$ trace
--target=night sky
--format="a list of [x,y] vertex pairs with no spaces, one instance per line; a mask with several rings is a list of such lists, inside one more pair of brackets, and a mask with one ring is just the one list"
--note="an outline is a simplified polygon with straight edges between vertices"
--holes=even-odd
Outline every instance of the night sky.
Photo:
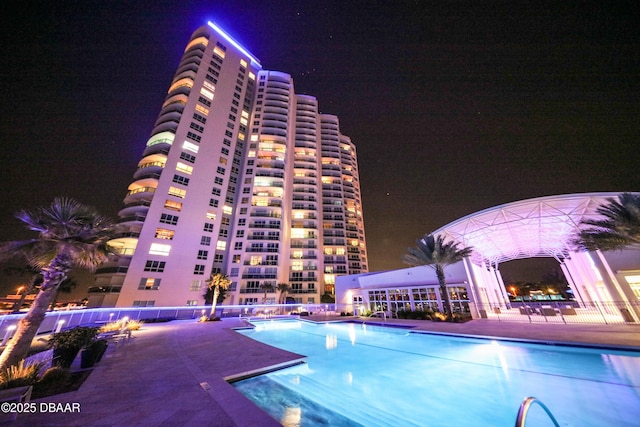
[[[115,218],[191,32],[212,19],[261,60],[264,69],[287,72],[293,76],[296,92],[317,96],[321,112],[338,115],[342,131],[357,145],[370,271],[404,268],[401,257],[417,238],[465,215],[500,204],[540,196],[580,192],[640,190],[638,138],[640,134],[640,20],[633,2],[581,2],[574,7],[563,2],[401,1],[107,1],[10,1],[2,3],[2,95],[0,175],[5,188],[0,207],[0,242],[29,236],[14,216],[16,210],[49,204],[55,196],[70,196]],[[547,273],[539,267],[521,277]],[[513,274],[505,263],[505,275]]]

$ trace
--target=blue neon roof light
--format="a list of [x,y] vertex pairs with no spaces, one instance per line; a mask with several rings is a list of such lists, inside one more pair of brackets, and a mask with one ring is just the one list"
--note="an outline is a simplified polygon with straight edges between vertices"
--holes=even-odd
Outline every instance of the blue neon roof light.
[[260,61],[251,54],[237,42],[233,39],[227,34],[218,26],[209,20],[208,25],[213,29],[226,40],[230,43],[241,52],[245,55],[254,63],[261,67]]

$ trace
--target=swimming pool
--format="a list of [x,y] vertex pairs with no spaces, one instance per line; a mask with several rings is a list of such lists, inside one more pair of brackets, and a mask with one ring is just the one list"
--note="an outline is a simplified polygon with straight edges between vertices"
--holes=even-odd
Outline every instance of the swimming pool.
[[[253,322],[256,328],[238,331],[267,344],[307,356],[307,363],[234,383],[235,387],[285,426],[493,426],[513,426],[520,403],[526,396],[535,396],[545,403],[562,426],[638,426],[640,421],[640,353],[533,344],[417,333],[397,328],[388,328],[347,322],[319,324],[303,321],[280,320]],[[527,427],[551,425],[541,409],[531,407]]]

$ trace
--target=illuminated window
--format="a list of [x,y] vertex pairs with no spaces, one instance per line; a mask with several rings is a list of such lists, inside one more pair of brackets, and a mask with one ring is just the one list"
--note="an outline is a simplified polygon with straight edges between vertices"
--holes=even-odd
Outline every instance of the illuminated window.
[[156,230],[155,237],[156,238],[168,240],[172,240],[174,236],[174,230],[165,229],[161,228],[157,228]]
[[229,214],[229,215],[233,213],[233,208],[227,205],[226,204],[223,208],[223,213],[225,214]]
[[226,248],[226,242],[224,241],[219,240],[216,245],[216,249],[219,250],[225,250]]
[[166,200],[164,206],[167,209],[176,211],[180,211],[182,207],[182,203],[170,200]]
[[185,52],[194,46],[199,45],[207,46],[208,42],[208,39],[205,37],[199,37],[194,39],[186,46]]
[[183,198],[186,196],[186,190],[178,188],[171,186],[169,189],[168,194],[176,197]]
[[196,105],[196,111],[197,111],[205,115],[206,117],[209,113],[209,109],[204,107],[205,106],[200,105]]
[[197,154],[199,149],[199,146],[188,141],[184,141],[183,146],[182,148],[186,150],[190,151]]
[[302,271],[303,269],[303,261],[293,261],[291,267],[292,271]]
[[187,87],[191,88],[193,86],[193,82],[194,81],[189,78],[184,78],[177,81],[169,88],[168,93],[169,93],[176,89],[180,87]]
[[193,167],[184,163],[180,162],[178,162],[176,168],[177,171],[182,172],[186,174],[192,174],[193,168]]
[[304,229],[294,228],[293,230],[292,228],[291,237],[294,238],[304,238],[305,233]]
[[210,100],[213,100],[214,96],[214,93],[211,91],[207,89],[203,88],[200,89],[200,94]]
[[225,56],[225,52],[218,46],[217,45],[214,49],[214,53],[222,58],[226,57]]
[[640,299],[640,275],[628,275],[624,276],[626,281],[627,281],[631,288],[637,299]]
[[292,252],[292,257],[297,259],[301,259],[303,256],[303,251],[299,250],[297,250]]
[[262,263],[262,258],[261,256],[257,256],[253,255],[255,256],[251,256],[250,263],[250,265],[261,265]]
[[249,73],[249,77],[251,80],[255,80],[255,74],[252,72]]
[[216,213],[214,212],[209,211],[208,213],[207,211],[206,217],[211,220],[216,220]]
[[141,290],[157,290],[159,287],[161,279],[157,278],[141,278],[138,289]]
[[336,248],[336,254],[339,255],[344,255],[345,253],[345,248],[341,247],[340,248]]
[[192,280],[190,286],[189,291],[199,291],[202,289],[203,283],[201,280]]
[[154,243],[152,243],[149,252],[149,254],[165,256],[168,256],[172,247],[169,245]]

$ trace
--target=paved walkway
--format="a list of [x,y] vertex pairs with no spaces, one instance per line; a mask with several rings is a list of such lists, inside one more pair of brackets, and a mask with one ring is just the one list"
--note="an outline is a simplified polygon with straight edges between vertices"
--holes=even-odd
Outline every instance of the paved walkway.
[[[267,346],[235,332],[231,328],[247,326],[236,318],[215,322],[198,323],[193,319],[146,325],[134,334],[134,338],[127,342],[111,345],[104,357],[79,390],[33,401],[40,407],[40,403],[80,403],[80,413],[53,413],[21,414],[12,425],[45,426],[162,426],[268,427],[280,425],[230,385],[226,379],[247,375],[266,368],[290,364],[304,360],[303,356]],[[516,339],[604,345],[640,351],[640,325],[537,325],[480,320],[457,324],[393,319],[385,322],[412,325],[421,330],[479,336],[507,337]],[[319,321],[332,320],[324,317],[311,318]]]

